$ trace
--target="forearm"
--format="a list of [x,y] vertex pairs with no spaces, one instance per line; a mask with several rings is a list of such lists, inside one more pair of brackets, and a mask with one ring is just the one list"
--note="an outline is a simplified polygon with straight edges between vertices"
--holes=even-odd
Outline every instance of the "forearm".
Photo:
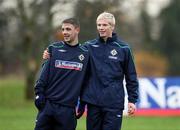
[[45,88],[46,87],[48,86],[48,82],[49,70],[49,63],[50,61],[49,60],[45,62],[45,64],[44,62],[40,71],[38,80],[36,81],[35,88],[35,92],[36,96],[38,94],[44,94]]

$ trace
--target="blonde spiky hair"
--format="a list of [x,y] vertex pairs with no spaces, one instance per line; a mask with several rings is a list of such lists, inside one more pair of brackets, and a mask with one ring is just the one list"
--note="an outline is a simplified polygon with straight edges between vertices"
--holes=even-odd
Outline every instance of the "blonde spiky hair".
[[107,19],[109,23],[111,26],[115,26],[115,18],[113,14],[106,12],[102,12],[104,13],[99,14],[99,16],[98,16],[96,21],[97,21],[101,19]]

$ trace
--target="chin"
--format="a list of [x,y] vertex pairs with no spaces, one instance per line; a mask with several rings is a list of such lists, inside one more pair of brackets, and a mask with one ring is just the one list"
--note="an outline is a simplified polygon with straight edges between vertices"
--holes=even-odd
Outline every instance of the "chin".
[[103,35],[100,35],[101,38],[105,38],[107,36]]
[[68,40],[64,41],[67,43],[70,43],[70,41]]
[[69,42],[71,40],[67,39],[64,39],[65,42]]
[[99,35],[102,37],[106,37],[106,34],[104,33]]

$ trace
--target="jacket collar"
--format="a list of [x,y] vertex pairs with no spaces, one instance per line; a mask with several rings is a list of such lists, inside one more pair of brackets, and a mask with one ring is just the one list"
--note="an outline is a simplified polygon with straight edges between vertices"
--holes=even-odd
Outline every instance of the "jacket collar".
[[[117,34],[113,32],[112,35],[112,37],[108,37],[106,43],[110,43],[117,40]],[[99,41],[103,43],[105,42],[104,39],[99,36],[98,38],[98,42]]]
[[69,47],[75,47],[79,46],[79,43],[75,44],[76,45],[71,45],[64,41],[64,44]]

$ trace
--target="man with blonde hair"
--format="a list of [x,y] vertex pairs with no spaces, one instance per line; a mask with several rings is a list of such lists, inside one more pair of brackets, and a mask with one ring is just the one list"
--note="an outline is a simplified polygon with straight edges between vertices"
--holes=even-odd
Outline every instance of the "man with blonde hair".
[[101,19],[104,19],[108,20],[109,24],[114,27],[115,25],[115,18],[113,14],[106,12],[101,13],[97,18],[97,21]]
[[126,83],[126,87],[128,94],[128,111],[129,115],[134,115],[136,108],[135,103],[137,102],[138,94],[138,82],[134,63],[132,54],[129,46],[117,37],[116,33],[114,33],[115,23],[115,19],[113,14],[106,12],[102,12],[97,18],[96,22],[97,28],[99,35],[99,37],[93,40],[88,41],[85,45],[88,48],[90,57],[91,75],[88,86],[86,86],[81,100],[87,103],[87,130],[120,130],[121,126],[123,109],[124,109],[124,97],[125,97],[123,84],[124,76]]
[[[90,63],[91,73],[89,81],[86,86],[81,97],[81,101],[82,101],[78,110],[80,117],[84,111],[84,104],[87,104],[87,130],[120,130],[122,121],[122,115],[124,107],[124,97],[125,95],[123,82],[124,78],[126,82],[126,87],[128,95],[128,111],[129,115],[134,115],[136,108],[135,103],[137,102],[138,96],[138,83],[137,76],[132,53],[128,44],[123,41],[119,39],[116,33],[114,33],[115,25],[115,19],[113,14],[106,12],[102,12],[97,18],[96,22],[97,28],[99,35],[96,39],[88,41],[84,45],[88,50],[90,57]],[[44,52],[44,58],[46,58],[47,52]]]

